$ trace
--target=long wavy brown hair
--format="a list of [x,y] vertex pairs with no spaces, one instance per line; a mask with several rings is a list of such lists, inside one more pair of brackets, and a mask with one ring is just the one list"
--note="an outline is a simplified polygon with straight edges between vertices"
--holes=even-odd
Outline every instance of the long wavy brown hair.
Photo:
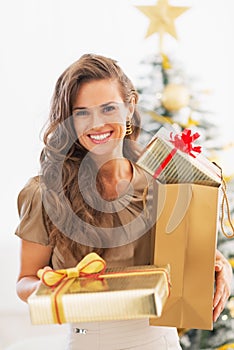
[[[102,185],[98,177],[95,177],[96,171],[94,162],[90,159],[83,168],[78,182],[78,174],[81,163],[87,155],[87,151],[79,142],[73,125],[72,112],[73,104],[80,86],[83,82],[87,82],[106,79],[117,81],[120,93],[124,103],[130,103],[133,98],[138,102],[138,94],[132,83],[119,66],[115,60],[98,55],[90,54],[85,54],[65,70],[57,81],[52,99],[48,125],[44,135],[44,146],[40,157],[42,186],[45,190],[43,192],[43,202],[45,210],[46,223],[52,244],[55,245],[57,241],[69,248],[73,252],[74,256],[78,254],[77,243],[82,256],[93,250],[100,252],[102,245],[102,238],[98,232],[97,228],[111,226],[111,215],[104,215],[97,198],[87,191],[85,201],[82,194],[83,189],[89,188],[89,184],[94,181],[100,194],[102,190]],[[140,131],[140,117],[136,107],[132,119],[133,131],[131,135],[125,136],[123,147],[123,156],[134,161],[139,153],[135,142],[127,142],[127,140],[136,140]],[[87,244],[79,244],[80,241],[84,242],[87,237]],[[79,225],[74,218],[79,218]],[[93,248],[98,246],[100,249]]]

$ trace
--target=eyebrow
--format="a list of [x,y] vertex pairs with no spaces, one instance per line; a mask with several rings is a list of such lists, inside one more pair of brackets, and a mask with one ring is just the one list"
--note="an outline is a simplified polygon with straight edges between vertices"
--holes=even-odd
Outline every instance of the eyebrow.
[[[104,103],[105,104],[97,105],[97,106],[104,107],[112,103],[119,103],[115,101],[111,101]],[[89,108],[91,107],[86,107],[81,106],[79,107],[74,107],[72,110],[72,111],[77,110],[87,109]],[[97,107],[95,106],[93,106],[90,108],[94,107]]]

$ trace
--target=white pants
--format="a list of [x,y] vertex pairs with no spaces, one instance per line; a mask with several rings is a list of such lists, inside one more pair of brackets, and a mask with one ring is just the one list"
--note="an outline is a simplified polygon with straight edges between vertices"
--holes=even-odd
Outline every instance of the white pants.
[[129,349],[140,350],[181,350],[179,339],[176,328],[172,327],[162,327],[150,326],[148,319],[136,319],[138,320],[116,321],[96,322],[71,324],[69,340],[69,344],[66,350],[125,350]]

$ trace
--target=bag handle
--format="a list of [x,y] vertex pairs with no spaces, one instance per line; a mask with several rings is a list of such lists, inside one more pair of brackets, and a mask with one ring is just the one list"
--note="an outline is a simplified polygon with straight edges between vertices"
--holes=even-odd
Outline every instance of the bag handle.
[[[223,197],[221,203],[221,219],[220,217],[221,230],[225,237],[229,238],[233,238],[234,236],[234,226],[232,222],[231,216],[229,203],[227,193],[227,186],[225,181],[223,177],[222,168],[215,162],[211,162],[215,165],[220,169],[221,175],[221,187],[223,195]],[[227,217],[228,222],[230,225],[232,232],[233,233],[229,234],[225,231],[224,225],[225,209],[225,205],[226,203],[227,215],[228,219]]]
[[[225,181],[222,176],[222,184],[221,188],[223,193],[223,196],[221,204],[221,229],[223,234],[228,238],[233,238],[234,236],[234,228],[231,217],[230,208],[226,190],[227,190],[227,186]],[[226,203],[227,215],[228,223],[229,223],[233,233],[229,234],[225,231],[224,224],[225,209],[225,205]]]

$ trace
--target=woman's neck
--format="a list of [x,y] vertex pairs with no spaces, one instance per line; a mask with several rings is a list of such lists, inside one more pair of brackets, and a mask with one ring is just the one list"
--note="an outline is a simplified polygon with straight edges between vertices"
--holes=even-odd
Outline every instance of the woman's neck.
[[115,199],[125,192],[128,187],[133,175],[133,171],[131,163],[125,158],[118,158],[120,159],[109,160],[100,167],[98,173],[98,177],[101,184],[102,190],[101,194],[104,199],[109,200]]
[[99,170],[99,174],[100,178],[105,178],[111,181],[131,178],[132,176],[132,167],[130,162],[125,158],[118,158],[120,159],[115,159],[109,160],[105,163],[100,166]]

